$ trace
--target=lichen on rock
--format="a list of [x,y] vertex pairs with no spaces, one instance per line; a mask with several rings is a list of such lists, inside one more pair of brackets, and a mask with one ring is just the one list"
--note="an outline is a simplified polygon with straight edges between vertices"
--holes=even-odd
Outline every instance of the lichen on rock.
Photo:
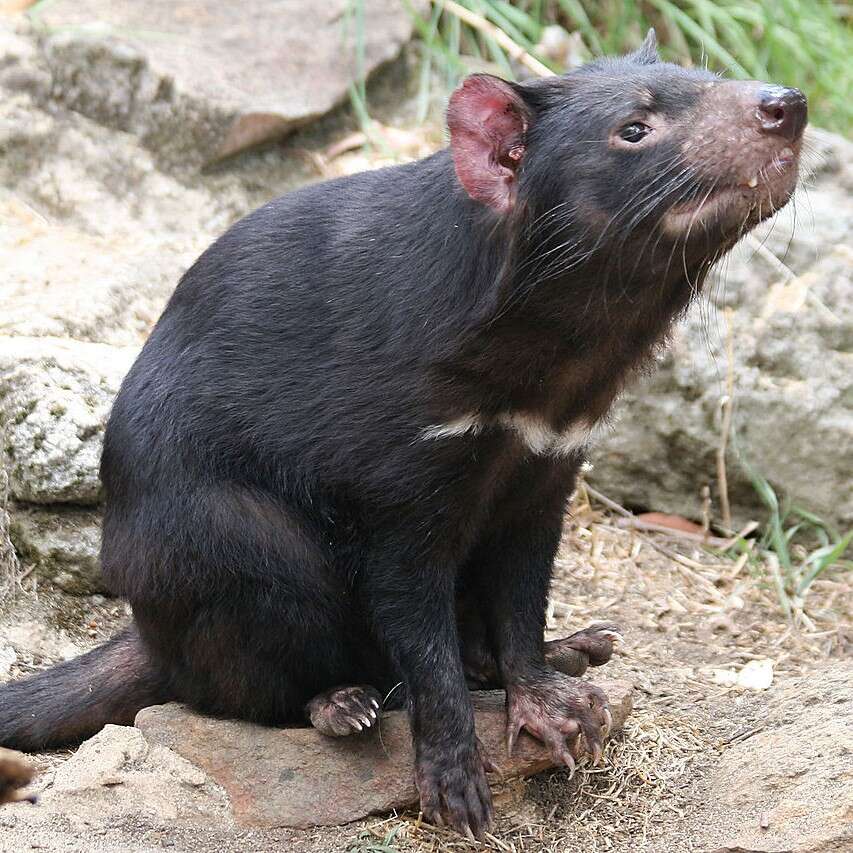
[[[19,569],[18,558],[9,536],[10,518],[7,509],[8,485],[8,475],[0,462],[0,600],[13,588]],[[3,428],[0,424],[0,443],[3,443]]]
[[16,506],[10,527],[10,536],[18,553],[27,566],[33,569],[39,578],[69,594],[82,595],[106,592],[100,571],[99,554],[101,534],[100,513],[91,509],[61,506],[42,507],[28,506]]
[[113,399],[136,354],[136,349],[51,338],[0,337],[0,422],[4,427],[3,457],[9,478],[9,493],[16,500],[39,504],[66,503],[93,505],[98,503],[101,491],[98,473],[103,431]]

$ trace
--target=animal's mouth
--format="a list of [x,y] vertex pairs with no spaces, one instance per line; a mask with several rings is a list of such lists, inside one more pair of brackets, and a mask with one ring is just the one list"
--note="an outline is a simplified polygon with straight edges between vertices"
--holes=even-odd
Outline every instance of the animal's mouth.
[[788,202],[796,186],[798,154],[793,147],[785,146],[759,168],[748,171],[734,179],[708,181],[704,189],[696,192],[691,199],[676,204],[663,216],[662,227],[670,235],[687,239],[694,231],[705,232],[714,224],[727,234],[734,229],[742,233],[776,212]]
[[776,176],[784,178],[789,170],[796,166],[797,156],[791,147],[786,146],[774,155],[775,156],[746,181],[737,186],[744,186],[750,189],[757,189],[760,183],[770,183]]

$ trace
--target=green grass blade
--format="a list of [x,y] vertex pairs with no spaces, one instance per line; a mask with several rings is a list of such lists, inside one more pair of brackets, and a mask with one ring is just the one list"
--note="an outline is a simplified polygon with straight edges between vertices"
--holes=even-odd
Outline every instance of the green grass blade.
[[674,23],[688,36],[729,71],[742,78],[747,78],[751,76],[745,67],[724,47],[713,37],[704,31],[698,23],[685,12],[668,0],[648,0],[649,4],[655,7],[668,19]]
[[779,562],[775,554],[770,553],[765,557],[770,570],[771,578],[781,606],[786,616],[790,620],[792,617],[792,606],[780,568]]
[[[427,43],[429,50],[442,59],[444,63],[455,75],[460,76],[466,74],[466,66],[457,53],[452,50],[441,36],[440,33],[434,36],[431,34],[429,21],[422,18],[415,9],[410,0],[402,0],[411,16],[414,26],[423,40]],[[458,23],[458,19],[452,18],[454,20]]]
[[567,16],[571,19],[578,28],[587,45],[594,54],[601,55],[605,53],[601,40],[582,3],[577,0],[558,0],[559,5]]
[[433,62],[435,51],[434,43],[438,33],[438,26],[441,15],[441,6],[435,5],[424,32],[422,54],[419,72],[419,81],[416,112],[416,120],[420,125],[426,120],[429,108],[431,89]]
[[811,554],[806,564],[811,566],[810,570],[804,575],[797,588],[797,594],[802,595],[806,592],[814,581],[826,570],[838,562],[853,540],[853,529],[833,546],[819,549]]

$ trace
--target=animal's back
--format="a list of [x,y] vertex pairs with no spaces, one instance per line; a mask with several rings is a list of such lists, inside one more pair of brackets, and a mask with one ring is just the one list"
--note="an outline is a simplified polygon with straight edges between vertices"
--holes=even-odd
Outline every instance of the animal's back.
[[[372,504],[398,504],[424,488],[423,472],[405,461],[430,449],[417,443],[418,431],[429,423],[427,386],[429,369],[456,331],[446,326],[471,317],[457,308],[460,301],[477,310],[476,283],[490,264],[459,243],[453,218],[424,218],[423,211],[460,203],[460,217],[471,211],[451,182],[447,151],[425,161],[315,185],[272,201],[237,223],[199,258],[185,275],[122,386],[107,426],[101,468],[106,500],[102,552],[103,575],[114,590],[138,603],[181,592],[203,597],[215,582],[241,585],[252,569],[229,575],[226,565],[265,566],[269,577],[280,578],[286,565],[292,576],[302,571],[285,537],[275,537],[275,527],[301,528],[302,539],[340,542],[338,516],[352,517]],[[254,514],[254,537],[242,520],[247,512]]]
[[[237,223],[208,249],[186,273],[120,390],[107,428],[102,475],[108,492],[118,491],[131,468],[138,477],[150,469],[152,482],[162,483],[162,475],[193,476],[192,466],[222,468],[231,454],[254,454],[285,461],[299,471],[330,471],[329,456],[345,445],[351,455],[372,438],[393,444],[396,430],[407,430],[417,418],[423,373],[450,337],[446,324],[460,321],[459,302],[477,307],[476,269],[488,265],[455,239],[456,222],[425,216],[423,212],[446,206],[459,192],[448,179],[447,151],[424,161],[311,186],[271,202]],[[159,460],[186,441],[198,451],[193,459],[181,458],[164,470]]]

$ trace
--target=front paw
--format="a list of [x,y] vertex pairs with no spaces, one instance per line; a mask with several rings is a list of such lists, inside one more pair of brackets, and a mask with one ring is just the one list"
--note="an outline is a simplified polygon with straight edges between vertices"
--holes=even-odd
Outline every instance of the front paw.
[[485,832],[491,827],[493,816],[491,793],[486,777],[486,771],[495,769],[486,755],[480,742],[475,738],[472,746],[444,745],[435,746],[419,745],[416,766],[416,782],[420,797],[420,808],[426,821],[439,826],[445,825],[470,838],[482,839]]
[[507,747],[511,756],[519,732],[524,729],[547,746],[555,762],[574,770],[575,760],[586,748],[596,765],[603,755],[603,740],[613,724],[605,693],[595,686],[552,669],[543,669],[518,678],[507,690]]

